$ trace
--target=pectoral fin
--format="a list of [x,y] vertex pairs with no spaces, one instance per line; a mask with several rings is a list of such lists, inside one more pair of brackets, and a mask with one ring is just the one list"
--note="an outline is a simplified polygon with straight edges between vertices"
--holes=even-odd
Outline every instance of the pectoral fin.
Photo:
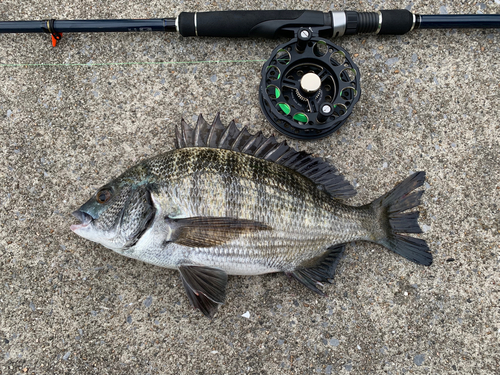
[[172,241],[183,246],[196,247],[212,247],[221,245],[246,233],[262,230],[270,230],[270,227],[262,223],[250,220],[224,217],[193,217],[182,219],[167,219],[173,221],[174,232]]
[[192,306],[199,309],[207,317],[212,318],[217,311],[219,304],[223,304],[225,299],[225,292],[227,281],[227,274],[222,270],[214,268],[190,265],[181,265],[179,269],[183,283]]

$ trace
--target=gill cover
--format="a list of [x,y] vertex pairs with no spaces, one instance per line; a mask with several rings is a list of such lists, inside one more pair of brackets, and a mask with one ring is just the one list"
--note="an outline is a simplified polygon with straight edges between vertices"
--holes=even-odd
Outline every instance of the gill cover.
[[153,220],[156,211],[151,198],[151,194],[145,186],[142,186],[132,191],[124,207],[121,219],[120,228],[121,235],[125,243],[125,247],[133,246],[150,226],[150,222]]

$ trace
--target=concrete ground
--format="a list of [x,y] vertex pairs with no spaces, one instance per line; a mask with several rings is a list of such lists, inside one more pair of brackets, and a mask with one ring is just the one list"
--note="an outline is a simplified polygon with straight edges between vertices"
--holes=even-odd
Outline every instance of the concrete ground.
[[[313,142],[291,142],[297,147],[329,159],[358,188],[358,195],[350,200],[351,205],[365,204],[382,194],[415,170],[428,172],[420,222],[435,258],[432,267],[417,266],[378,246],[360,243],[350,244],[340,264],[334,284],[326,287],[329,297],[321,298],[282,275],[229,278],[227,302],[212,321],[191,308],[176,272],[128,259],[73,234],[68,227],[76,221],[70,215],[101,185],[141,159],[173,148],[174,124],[202,113],[210,120],[219,110],[225,124],[232,120],[269,135],[274,132],[257,105],[261,64],[282,40],[183,38],[175,34],[66,34],[55,49],[46,34],[0,35],[0,373],[7,374],[500,374],[500,272],[499,268],[500,202],[499,140],[500,136],[500,35],[498,30],[422,30],[402,36],[352,36],[335,41],[350,52],[362,71],[362,97],[345,126],[327,139]],[[416,13],[500,13],[499,0],[442,2],[429,0],[400,3],[393,1],[249,1],[179,2],[171,0],[144,2],[88,0],[55,3],[4,0],[0,2],[0,20],[175,17],[181,11],[239,9],[295,9],[372,11],[407,7]]]

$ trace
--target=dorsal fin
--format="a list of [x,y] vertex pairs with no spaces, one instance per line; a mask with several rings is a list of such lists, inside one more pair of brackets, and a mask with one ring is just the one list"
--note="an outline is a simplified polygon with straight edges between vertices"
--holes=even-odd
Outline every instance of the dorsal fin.
[[303,151],[299,152],[287,145],[286,141],[278,143],[273,136],[267,138],[260,132],[254,135],[245,128],[239,131],[233,120],[226,128],[221,121],[218,113],[211,126],[200,115],[194,129],[182,119],[180,129],[176,129],[176,148],[205,147],[226,149],[247,154],[285,166],[305,176],[321,187],[333,197],[343,199],[353,196],[356,192],[350,183],[339,174],[335,167],[322,159],[313,156]]
[[206,147],[210,133],[210,126],[204,119],[201,114],[200,114],[193,133],[193,146],[196,147]]
[[218,113],[212,124],[210,128],[210,131],[207,142],[207,146],[213,148],[218,148],[218,145],[223,134],[226,129],[222,123],[220,119],[220,114]]

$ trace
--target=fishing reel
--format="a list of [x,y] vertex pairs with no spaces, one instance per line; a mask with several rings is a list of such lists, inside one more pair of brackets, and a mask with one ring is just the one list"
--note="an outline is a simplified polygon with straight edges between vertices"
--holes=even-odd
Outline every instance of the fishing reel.
[[310,27],[302,27],[297,30],[294,39],[275,48],[262,68],[259,95],[261,109],[268,120],[278,131],[290,137],[303,140],[312,140],[325,137],[339,129],[348,118],[360,97],[360,71],[346,50],[320,37],[315,29]]

